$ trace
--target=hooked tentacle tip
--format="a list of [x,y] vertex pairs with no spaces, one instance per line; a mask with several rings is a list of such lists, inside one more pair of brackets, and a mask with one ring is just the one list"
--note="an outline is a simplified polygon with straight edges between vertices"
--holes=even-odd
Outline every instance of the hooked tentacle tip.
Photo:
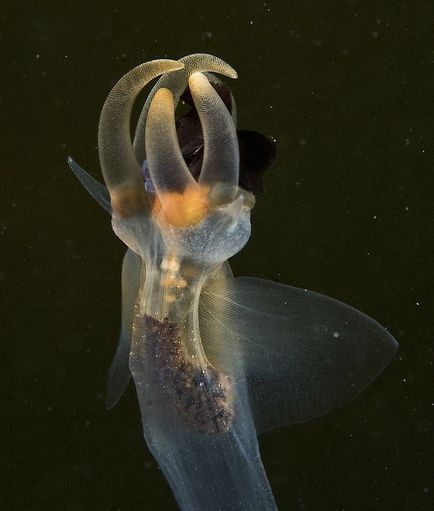
[[199,94],[204,93],[206,88],[208,87],[209,82],[207,78],[203,73],[199,72],[195,72],[190,75],[190,76],[188,80],[189,86],[191,91],[194,92],[193,91]]
[[156,103],[158,103],[169,106],[173,105],[173,95],[171,91],[169,89],[165,88],[161,88],[159,89],[158,89],[153,98],[151,104],[155,102]]

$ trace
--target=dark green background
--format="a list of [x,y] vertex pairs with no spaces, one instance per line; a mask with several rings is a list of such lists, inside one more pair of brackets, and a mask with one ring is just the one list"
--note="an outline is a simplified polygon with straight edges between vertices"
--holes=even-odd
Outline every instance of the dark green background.
[[198,51],[217,54],[240,72],[234,87],[240,127],[275,135],[279,144],[279,160],[267,177],[267,194],[259,198],[253,214],[253,233],[250,243],[232,262],[235,274],[260,276],[319,291],[356,306],[387,326],[400,342],[400,353],[379,379],[356,401],[316,421],[266,434],[261,440],[262,457],[280,510],[432,510],[433,474],[432,442],[433,434],[432,356],[433,336],[433,126],[434,50],[432,1],[272,1],[135,2],[78,0],[69,2],[2,2],[0,13],[1,84],[0,259],[1,312],[0,503],[4,510],[129,511],[176,509],[171,492],[144,443],[134,388],[110,414],[102,406],[105,377],[117,339],[120,301],[120,263],[125,248],[112,232],[108,215],[93,202],[66,167],[69,153],[95,176],[100,177],[96,146],[99,111],[112,85],[124,73],[143,61],[165,56],[176,58]]

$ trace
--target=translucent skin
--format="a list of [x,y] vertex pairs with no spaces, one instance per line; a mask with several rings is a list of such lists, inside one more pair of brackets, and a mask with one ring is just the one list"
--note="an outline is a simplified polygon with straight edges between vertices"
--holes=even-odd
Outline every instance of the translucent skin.
[[[233,277],[226,260],[242,249],[250,237],[250,209],[255,204],[252,194],[238,187],[239,155],[234,120],[202,71],[212,71],[236,77],[234,69],[214,56],[196,54],[177,61],[157,61],[140,65],[117,82],[104,106],[100,119],[99,147],[102,168],[110,196],[110,205],[106,190],[71,160],[70,167],[92,195],[111,213],[114,232],[128,247],[122,270],[122,326],[118,348],[109,373],[106,401],[109,408],[117,404],[132,374],[140,404],[145,439],[169,483],[181,510],[272,510],[277,508],[259,454],[257,434],[280,426],[310,420],[350,401],[378,376],[393,357],[398,344],[382,326],[360,312],[327,296],[260,279]],[[204,142],[204,157],[198,182],[193,178],[181,154],[175,128],[175,108],[181,94],[188,84],[201,123]],[[146,101],[137,128],[134,149],[129,134],[131,106],[140,89],[159,72],[164,73]],[[151,184],[146,190],[140,171],[145,155]]]

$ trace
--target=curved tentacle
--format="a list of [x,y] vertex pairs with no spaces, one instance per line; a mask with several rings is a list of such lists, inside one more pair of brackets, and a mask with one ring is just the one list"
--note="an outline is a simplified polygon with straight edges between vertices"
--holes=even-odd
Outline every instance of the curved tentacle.
[[207,72],[202,73],[207,77],[208,81],[213,85],[223,88],[227,88],[229,95],[228,108],[232,117],[235,127],[237,127],[237,109],[235,99],[231,90],[226,86],[224,81],[214,74]]
[[104,104],[100,117],[98,137],[99,154],[102,171],[109,191],[113,210],[121,216],[131,216],[144,208],[145,202],[144,189],[139,165],[133,151],[130,134],[130,117],[133,104],[138,94],[149,81],[163,73],[182,69],[183,63],[178,61],[168,60],[157,60],[139,65],[122,77],[115,85],[109,94]]
[[189,87],[201,122],[204,140],[204,154],[201,173],[199,179],[199,184],[207,186],[211,189],[210,204],[218,205],[230,202],[234,199],[238,188],[239,172],[239,152],[237,134],[232,117],[219,95],[202,73],[196,72],[189,77]]
[[204,193],[191,174],[183,158],[176,133],[173,97],[169,89],[161,88],[156,93],[151,103],[146,124],[146,147],[148,158],[149,171],[158,199],[161,204],[166,221],[175,225],[189,225],[195,223],[202,218],[207,207]]
[[196,72],[211,72],[220,74],[234,79],[238,76],[236,71],[228,64],[219,58],[209,54],[197,54],[188,55],[179,60],[185,67],[172,73],[163,75],[158,81],[149,94],[141,112],[136,128],[133,145],[134,151],[138,162],[142,164],[146,157],[145,146],[145,130],[146,120],[151,102],[156,92],[161,88],[167,88],[172,92],[174,99],[174,104],[175,110],[183,92],[187,85],[190,75]]

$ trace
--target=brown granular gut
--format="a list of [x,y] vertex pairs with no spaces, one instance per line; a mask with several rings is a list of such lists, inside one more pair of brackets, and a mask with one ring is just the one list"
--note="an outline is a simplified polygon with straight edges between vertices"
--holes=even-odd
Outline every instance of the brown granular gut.
[[146,336],[146,350],[150,358],[154,361],[158,374],[160,387],[168,399],[175,406],[181,417],[199,432],[210,434],[220,434],[229,430],[234,416],[233,393],[233,381],[230,375],[221,372],[209,363],[204,366],[199,366],[186,356],[178,326],[167,318],[160,320],[155,319],[146,314],[143,319]]

